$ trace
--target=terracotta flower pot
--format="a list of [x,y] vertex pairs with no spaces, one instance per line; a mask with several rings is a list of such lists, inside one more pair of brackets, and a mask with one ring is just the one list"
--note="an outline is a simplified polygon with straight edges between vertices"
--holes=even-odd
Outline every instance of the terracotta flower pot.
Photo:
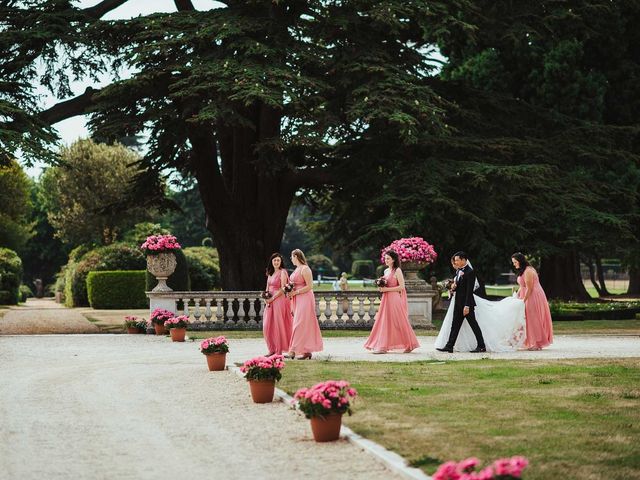
[[155,334],[158,335],[164,335],[166,332],[166,330],[163,324],[159,324],[155,323],[152,325],[154,326]]
[[137,334],[141,333],[138,327],[127,327],[127,333],[130,334]]
[[170,331],[171,338],[173,342],[185,342],[186,328],[171,328]]
[[209,354],[205,354],[209,370],[210,371],[221,371],[225,369],[226,357],[226,353],[213,353]]
[[341,426],[342,413],[332,413],[322,417],[314,417],[310,418],[311,427],[314,439],[317,442],[326,442],[338,440],[339,438]]
[[272,402],[274,394],[275,388],[275,380],[249,380],[249,384],[252,398],[255,403],[268,403]]

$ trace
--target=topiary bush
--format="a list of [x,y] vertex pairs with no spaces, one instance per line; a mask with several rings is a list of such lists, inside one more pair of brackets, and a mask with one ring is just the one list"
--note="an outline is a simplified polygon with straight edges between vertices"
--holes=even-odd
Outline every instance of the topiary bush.
[[30,287],[26,285],[23,284],[19,286],[20,301],[24,303],[29,298],[33,298],[34,294]]
[[[176,263],[177,261],[176,269],[172,275],[167,279],[167,284],[172,290],[181,291],[186,291],[190,290],[189,273],[189,269],[186,257],[183,250],[177,250],[173,253],[176,255]],[[153,275],[147,271],[146,276],[146,290],[150,291],[157,285],[157,281]]]
[[314,254],[307,257],[307,261],[309,266],[313,272],[317,274],[321,273],[325,275],[333,275],[335,268],[330,258],[324,255],[320,254]]
[[66,267],[65,276],[65,305],[70,307],[89,306],[86,283],[86,279],[90,271],[127,270],[142,270],[146,268],[146,260],[143,254],[137,246],[124,243],[115,243],[110,245],[97,248],[86,252],[78,261],[70,260]]
[[15,251],[6,248],[0,248],[0,304],[9,305],[14,305],[18,303],[20,297],[19,290],[23,273],[22,261]]
[[355,260],[352,264],[352,275],[357,278],[373,278],[375,270],[373,261],[369,260]]
[[145,293],[145,270],[131,271],[93,271],[88,274],[86,282],[89,303],[92,308],[101,309],[129,309],[144,308],[148,307],[148,300]]
[[376,278],[382,277],[384,274],[384,272],[387,267],[386,265],[382,264],[383,265],[378,265],[376,268]]
[[191,290],[198,291],[206,291],[220,288],[220,280],[219,257],[216,249],[209,247],[188,247],[183,250],[187,260],[189,270],[190,286]]

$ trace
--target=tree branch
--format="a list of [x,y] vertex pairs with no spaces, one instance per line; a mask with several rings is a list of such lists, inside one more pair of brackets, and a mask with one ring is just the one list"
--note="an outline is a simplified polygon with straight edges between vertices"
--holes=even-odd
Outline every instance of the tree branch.
[[174,2],[178,11],[195,11],[195,7],[193,5],[191,0],[174,0]]
[[334,184],[336,181],[335,175],[333,175],[329,169],[321,168],[306,168],[289,173],[286,177],[287,181],[288,181],[297,188],[303,187],[314,188],[320,188],[325,186]]
[[39,113],[38,118],[42,121],[50,125],[69,118],[86,113],[87,109],[93,104],[93,96],[100,91],[92,88],[88,86],[84,93],[72,99],[61,102],[46,110]]
[[110,11],[115,9],[127,2],[129,0],[103,0],[103,1],[92,7],[87,8],[82,10],[87,15],[96,19],[100,18]]

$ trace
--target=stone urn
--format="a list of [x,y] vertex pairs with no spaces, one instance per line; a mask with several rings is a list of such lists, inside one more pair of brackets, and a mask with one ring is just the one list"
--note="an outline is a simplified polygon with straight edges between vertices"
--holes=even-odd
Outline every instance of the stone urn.
[[428,262],[419,262],[409,261],[402,263],[401,267],[404,274],[409,312],[409,318],[412,326],[420,328],[433,329],[432,318],[432,304],[437,292],[433,290],[432,286],[424,280],[418,277],[418,272],[427,266]]
[[167,253],[162,253],[147,255],[147,270],[157,279],[158,283],[152,290],[154,292],[167,292],[172,290],[167,284],[166,282],[169,276],[175,271],[177,263],[175,254],[171,252],[165,252]]

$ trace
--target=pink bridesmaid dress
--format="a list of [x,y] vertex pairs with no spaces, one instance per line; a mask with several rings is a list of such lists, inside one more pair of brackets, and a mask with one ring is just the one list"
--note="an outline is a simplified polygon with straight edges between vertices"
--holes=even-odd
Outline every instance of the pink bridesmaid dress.
[[[542,348],[550,345],[553,341],[553,328],[550,310],[546,295],[540,284],[537,273],[533,267],[528,266],[527,269],[531,269],[534,275],[534,279],[532,291],[525,305],[526,331],[525,348],[536,349]],[[518,298],[523,299],[527,291],[524,274],[517,277],[517,281],[520,286],[518,293]]]
[[[408,304],[405,290],[398,292],[383,292],[381,301],[370,336],[365,344],[365,348],[376,351],[384,351],[400,349],[410,351],[420,346],[417,338],[410,324],[408,316]],[[388,288],[397,287],[399,283],[395,275],[395,270],[389,270],[385,277]]]
[[[263,317],[263,335],[269,352],[280,354],[287,351],[291,339],[292,331],[292,320],[290,300],[284,295],[280,295],[271,303],[265,306]],[[268,291],[274,296],[284,285],[281,284],[281,271],[277,271],[268,277]],[[286,282],[288,282],[288,275],[285,270]]]
[[[316,314],[316,308],[315,297],[312,290],[305,293],[296,295],[292,298],[293,312],[293,330],[290,344],[288,350],[297,354],[305,354],[315,352],[323,351],[323,342]],[[297,268],[292,274],[290,280],[294,285],[295,290],[301,289],[307,285],[301,273],[301,268]]]

